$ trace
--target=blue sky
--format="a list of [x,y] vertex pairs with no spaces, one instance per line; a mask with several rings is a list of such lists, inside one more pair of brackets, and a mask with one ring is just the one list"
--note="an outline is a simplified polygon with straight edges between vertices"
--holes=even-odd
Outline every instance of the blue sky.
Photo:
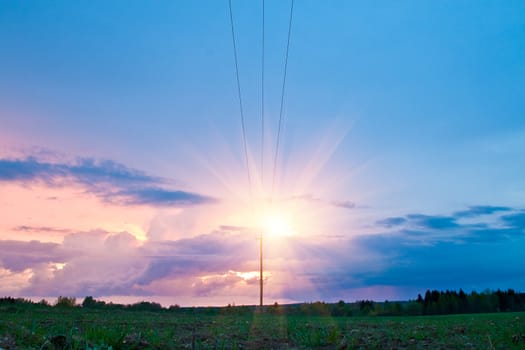
[[[137,297],[191,304],[256,303],[256,277],[249,274],[257,269],[256,213],[268,211],[290,2],[266,0],[264,180],[260,183],[261,1],[232,1],[233,7],[251,170],[254,177],[254,197],[249,196],[241,133],[228,7],[228,1],[112,1],[0,2],[0,183],[2,212],[11,213],[0,219],[0,280],[11,286],[0,293],[53,297],[55,281],[68,280],[68,293],[82,296],[89,292],[105,298]],[[274,211],[284,216],[294,234],[268,242],[268,294],[272,300],[292,301],[373,298],[409,298],[428,288],[525,288],[520,249],[524,246],[525,170],[525,4],[521,1],[429,1],[369,2],[295,1],[286,86],[282,148],[278,161]],[[117,245],[122,253],[92,262],[95,248]],[[27,264],[8,256],[7,251],[26,252]],[[87,268],[101,264],[112,266],[107,275]],[[196,289],[181,295],[176,286],[190,284]],[[296,288],[285,283],[291,274],[297,277]],[[216,246],[221,237],[236,244]],[[81,270],[89,281],[74,281]],[[92,237],[88,246],[77,243]]]

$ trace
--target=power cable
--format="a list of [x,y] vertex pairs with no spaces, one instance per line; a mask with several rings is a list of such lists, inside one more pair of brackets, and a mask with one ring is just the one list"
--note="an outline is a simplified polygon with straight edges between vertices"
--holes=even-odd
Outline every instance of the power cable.
[[278,157],[279,153],[280,139],[281,130],[282,126],[283,112],[284,100],[287,71],[288,57],[290,42],[292,22],[294,5],[294,0],[292,0],[291,3],[288,31],[287,45],[286,49],[284,71],[283,80],[281,94],[281,98],[278,129],[277,137],[277,141],[274,160],[273,170],[272,187],[271,196],[273,200],[273,197],[277,165]]
[[246,164],[248,183],[249,183],[249,187],[250,201],[252,198],[252,182],[251,178],[249,162],[247,146],[246,135],[245,120],[244,118],[243,107],[241,89],[238,64],[237,49],[235,34],[231,0],[229,0],[229,9],[231,29],[233,45],[234,53],[237,86],[239,103],[241,123],[243,144]]
[[266,1],[262,0],[262,34],[261,67],[261,161],[260,159],[261,186],[264,186],[264,147],[265,127],[264,104],[264,84],[265,52],[265,2]]

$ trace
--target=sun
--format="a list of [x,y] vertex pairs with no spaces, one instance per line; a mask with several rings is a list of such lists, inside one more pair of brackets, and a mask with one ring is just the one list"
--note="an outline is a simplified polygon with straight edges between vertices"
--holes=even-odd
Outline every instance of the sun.
[[265,215],[262,220],[262,230],[264,235],[279,237],[283,237],[295,235],[295,230],[292,218],[282,213],[272,212]]

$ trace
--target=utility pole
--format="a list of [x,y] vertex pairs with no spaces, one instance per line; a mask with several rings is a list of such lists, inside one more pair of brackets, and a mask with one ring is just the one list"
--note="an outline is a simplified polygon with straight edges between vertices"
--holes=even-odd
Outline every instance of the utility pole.
[[263,235],[261,231],[260,242],[260,310],[262,313],[263,301]]

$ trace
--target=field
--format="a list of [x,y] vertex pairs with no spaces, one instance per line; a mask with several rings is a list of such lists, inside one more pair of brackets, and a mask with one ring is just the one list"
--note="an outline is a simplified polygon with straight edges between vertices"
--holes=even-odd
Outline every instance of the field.
[[434,316],[362,317],[292,316],[254,313],[234,314],[221,313],[211,314],[201,313],[191,310],[175,312],[147,312],[119,310],[95,310],[47,308],[30,310],[0,310],[0,349],[9,349],[306,349],[311,348],[336,349],[525,349],[525,313],[504,313]]

